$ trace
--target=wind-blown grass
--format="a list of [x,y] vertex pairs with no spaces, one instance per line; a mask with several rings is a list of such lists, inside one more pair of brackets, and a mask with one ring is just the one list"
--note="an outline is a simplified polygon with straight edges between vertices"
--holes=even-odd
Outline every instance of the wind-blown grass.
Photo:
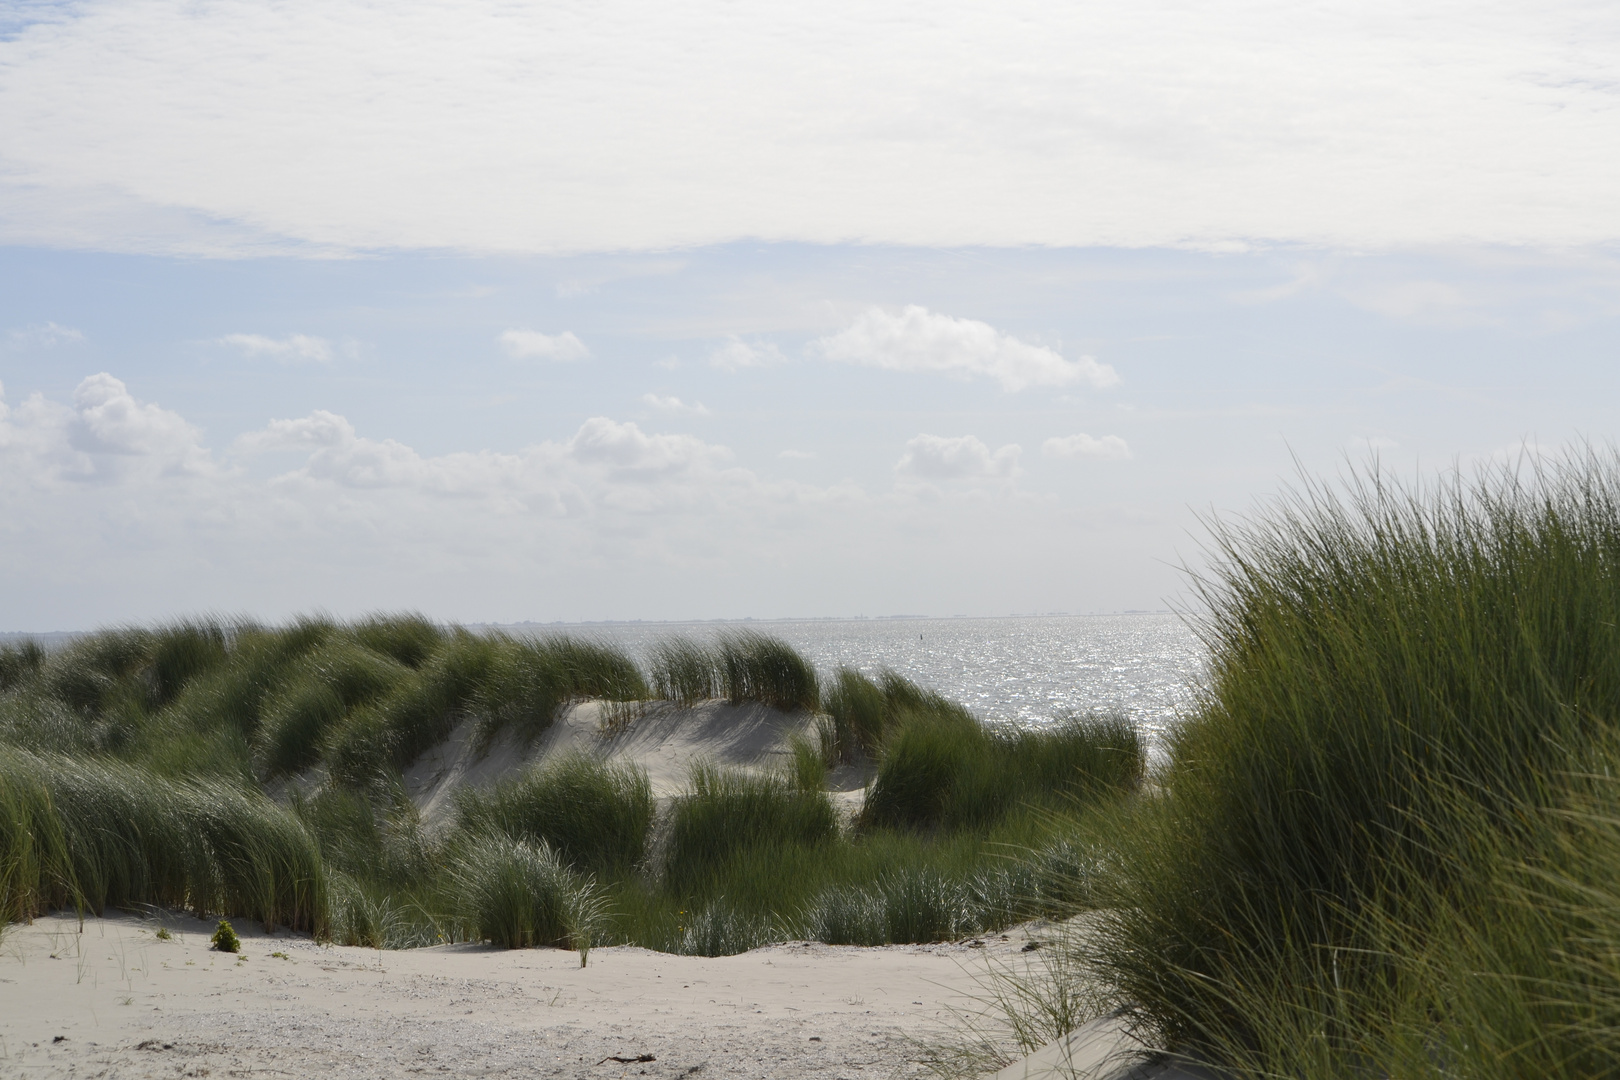
[[1216,564],[1203,584],[1211,679],[1194,715],[1173,736],[1164,797],[1148,800],[1118,837],[1096,964],[1126,1006],[1172,1044],[1240,1069],[1290,1075],[1579,1076],[1611,1071],[1613,1039],[1600,1033],[1614,1015],[1617,850],[1602,845],[1604,813],[1569,819],[1571,793],[1620,764],[1608,748],[1620,710],[1620,462],[1590,454],[1525,475],[1505,468],[1419,490],[1365,474],[1341,496],[1312,485],[1249,522],[1217,527]]
[[320,857],[313,839],[294,816],[259,793],[218,782],[170,782],[131,766],[34,755],[7,749],[0,752],[0,905],[9,918],[26,918],[55,907],[87,908],[97,914],[109,905],[160,904],[210,914],[252,917],[265,924],[319,930],[324,918],[324,879]]
[[814,667],[786,643],[757,631],[726,634],[711,645],[684,638],[671,638],[658,642],[651,651],[652,689],[658,697],[686,708],[703,700],[723,697],[732,704],[758,703],[785,710],[816,709],[819,703],[818,679]]
[[562,637],[526,641],[502,637],[483,684],[474,698],[473,707],[482,719],[482,736],[488,742],[503,729],[514,729],[526,743],[550,726],[564,705],[580,700],[635,701],[647,698],[649,690],[639,670],[622,652],[597,643]]
[[575,875],[548,846],[492,835],[473,842],[463,850],[453,873],[458,886],[463,918],[473,928],[474,936],[510,948],[549,946],[589,951],[602,918],[602,900],[592,880]]
[[547,845],[570,867],[607,874],[627,872],[643,859],[654,809],[650,786],[644,771],[632,767],[609,765],[588,756],[578,755],[551,762],[485,790],[472,789],[462,792],[456,803],[456,827],[466,834],[500,834],[512,839]]
[[820,707],[832,722],[831,741],[837,760],[854,761],[881,756],[891,737],[903,728],[921,722],[955,723],[965,727],[975,723],[974,718],[959,704],[921,687],[890,670],[884,669],[875,682],[852,667],[841,667],[827,686]]
[[812,845],[830,841],[838,835],[837,814],[824,791],[804,791],[785,778],[727,772],[701,765],[693,768],[690,793],[677,801],[671,823],[665,875],[676,888],[698,888],[704,877],[713,875],[739,851],[751,847],[776,847]]
[[[414,616],[374,617],[353,624],[312,617],[281,627],[209,619],[92,634],[52,653],[24,642],[0,655],[0,919],[25,918],[49,908],[151,903],[308,928],[343,943],[393,948],[472,939],[516,945],[627,941],[675,951],[718,954],[809,932],[839,936],[832,912],[845,896],[880,913],[861,939],[922,941],[997,926],[1071,900],[1027,848],[1050,848],[1072,811],[1073,763],[1019,773],[1017,793],[941,819],[845,829],[824,788],[830,755],[801,737],[770,776],[699,770],[658,829],[646,776],[581,754],[458,797],[451,820],[427,828],[406,793],[403,769],[463,724],[485,740],[534,738],[572,701],[725,700],[799,711],[821,699],[815,669],[784,643],[757,633],[726,636],[706,645],[673,638],[656,649],[649,681],[623,653],[590,640],[474,635]],[[927,725],[957,725],[974,747],[1018,743],[986,734],[963,709],[891,673],[852,684],[874,695],[881,724],[855,751],[881,758]],[[1056,760],[1066,751],[1048,738],[1035,753]],[[831,737],[837,721],[818,718]]]
[[991,731],[973,719],[947,712],[915,718],[891,738],[865,802],[861,820],[870,827],[957,828],[991,823],[1015,807],[1090,802],[1127,793],[1141,782],[1145,758],[1141,738],[1127,720],[1118,717],[1069,720],[1042,730]]
[[650,654],[652,691],[659,698],[684,707],[717,697],[721,685],[713,652],[704,645],[686,638],[666,638],[653,646]]

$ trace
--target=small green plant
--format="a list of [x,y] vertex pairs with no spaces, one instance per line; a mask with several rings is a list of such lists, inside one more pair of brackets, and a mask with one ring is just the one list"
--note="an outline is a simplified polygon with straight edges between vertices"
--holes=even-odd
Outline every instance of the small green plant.
[[240,939],[229,921],[221,919],[218,924],[216,929],[210,940],[212,947],[218,951],[235,954],[239,954],[241,947]]
[[167,941],[172,939],[172,933],[165,927],[159,926],[154,933],[156,940]]

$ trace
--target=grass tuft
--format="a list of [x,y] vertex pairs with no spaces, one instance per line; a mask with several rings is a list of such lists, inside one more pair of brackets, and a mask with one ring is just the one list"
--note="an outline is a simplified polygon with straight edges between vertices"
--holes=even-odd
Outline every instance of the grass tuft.
[[588,951],[603,919],[603,901],[593,881],[573,873],[549,847],[496,835],[479,838],[465,846],[454,872],[463,918],[476,937],[507,948],[554,947]]
[[486,790],[469,789],[462,792],[456,803],[456,828],[469,835],[503,835],[511,840],[546,844],[572,868],[607,874],[627,872],[644,858],[654,807],[646,772],[633,767],[609,765],[588,756],[576,755],[553,761]]
[[690,793],[677,800],[672,814],[665,874],[673,889],[698,889],[740,851],[748,848],[816,845],[838,837],[838,815],[824,791],[802,791],[784,778],[723,771],[700,764],[692,770]]

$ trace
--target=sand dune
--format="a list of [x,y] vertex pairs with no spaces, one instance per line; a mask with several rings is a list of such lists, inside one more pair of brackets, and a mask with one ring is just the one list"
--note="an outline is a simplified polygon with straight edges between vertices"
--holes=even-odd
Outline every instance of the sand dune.
[[[637,765],[646,771],[655,797],[665,801],[687,789],[691,767],[702,760],[729,769],[758,772],[780,768],[789,760],[793,736],[814,737],[813,718],[805,712],[786,712],[758,704],[733,705],[716,699],[683,709],[666,702],[645,702],[618,714],[608,702],[585,702],[568,707],[548,730],[528,744],[505,731],[486,748],[480,747],[472,720],[461,723],[446,742],[426,752],[405,771],[406,789],[429,825],[444,820],[457,789],[488,785],[532,765],[572,753],[590,754],[611,762]],[[828,777],[834,796],[842,802],[859,805],[859,793],[868,778],[862,770],[845,767]]]

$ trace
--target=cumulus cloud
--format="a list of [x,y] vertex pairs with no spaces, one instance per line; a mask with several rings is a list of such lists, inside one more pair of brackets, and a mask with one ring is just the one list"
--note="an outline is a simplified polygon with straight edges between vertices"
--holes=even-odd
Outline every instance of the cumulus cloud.
[[787,363],[787,358],[773,342],[746,342],[734,334],[710,354],[709,363],[720,370],[735,371],[747,368],[769,367]]
[[332,345],[324,338],[302,334],[292,334],[282,338],[272,338],[264,335],[245,333],[231,333],[216,339],[218,344],[237,349],[249,358],[267,357],[286,363],[311,362],[326,363],[334,359]]
[[909,305],[897,313],[873,306],[864,312],[845,330],[812,343],[811,351],[830,361],[866,365],[895,371],[943,375],[954,378],[991,377],[1010,393],[1031,386],[1060,386],[1083,382],[1100,389],[1120,382],[1114,369],[1086,355],[1070,361],[1049,347],[1028,344],[983,322],[935,313],[920,305]]
[[1049,438],[1042,443],[1042,455],[1055,458],[1086,458],[1102,460],[1128,460],[1131,456],[1131,452],[1125,440],[1119,436],[1109,435],[1094,437],[1085,433],[1077,433],[1069,436]]
[[527,329],[510,329],[501,334],[498,340],[507,353],[514,358],[533,358],[564,362],[571,362],[586,359],[591,354],[586,345],[573,332],[565,331],[561,334],[551,335]]
[[76,344],[84,341],[85,335],[78,329],[62,326],[53,321],[10,330],[6,338],[14,348],[39,347],[48,348],[66,344]]
[[12,479],[38,485],[66,481],[112,482],[152,476],[197,476],[213,474],[219,469],[209,450],[202,445],[200,432],[175,412],[136,399],[122,381],[105,372],[84,378],[74,390],[71,407],[34,395],[12,410],[0,395],[0,455],[9,460],[6,471]]
[[676,396],[660,396],[653,393],[643,394],[640,400],[644,403],[657,410],[674,414],[685,414],[705,416],[709,414],[709,410],[700,402],[686,403]]
[[[976,440],[921,436],[905,446],[908,460],[892,491],[871,495],[850,479],[826,486],[765,478],[737,464],[726,447],[689,435],[599,416],[525,446],[428,452],[329,410],[276,418],[211,453],[195,425],[110,374],[101,372],[61,399],[0,391],[0,531],[7,554],[0,581],[14,627],[77,626],[192,608],[250,609],[272,618],[319,605],[339,613],[415,605],[453,618],[582,618],[732,614],[757,602],[800,611],[860,605],[898,583],[922,596],[960,578],[959,565],[972,554],[1031,558],[1026,537],[1050,533],[1046,517],[990,517],[962,506],[1016,472],[1017,446],[992,451]],[[911,539],[920,529],[943,539],[922,553]],[[847,556],[849,534],[865,537],[854,563]],[[786,571],[799,591],[779,592]],[[1006,512],[1036,514],[1028,500]],[[965,496],[931,499],[935,487]],[[885,609],[915,607],[890,597]]]
[[1008,478],[1017,474],[1021,448],[1015,444],[1004,445],[992,453],[985,443],[973,436],[945,437],[925,433],[918,435],[907,442],[904,453],[895,466],[895,471],[903,477],[925,480],[957,480],[987,478]]
[[687,435],[647,435],[634,422],[618,423],[602,416],[587,420],[567,445],[570,455],[579,462],[608,465],[625,473],[666,474],[687,470],[701,464],[713,464],[731,455],[729,449],[708,444],[695,437]]

